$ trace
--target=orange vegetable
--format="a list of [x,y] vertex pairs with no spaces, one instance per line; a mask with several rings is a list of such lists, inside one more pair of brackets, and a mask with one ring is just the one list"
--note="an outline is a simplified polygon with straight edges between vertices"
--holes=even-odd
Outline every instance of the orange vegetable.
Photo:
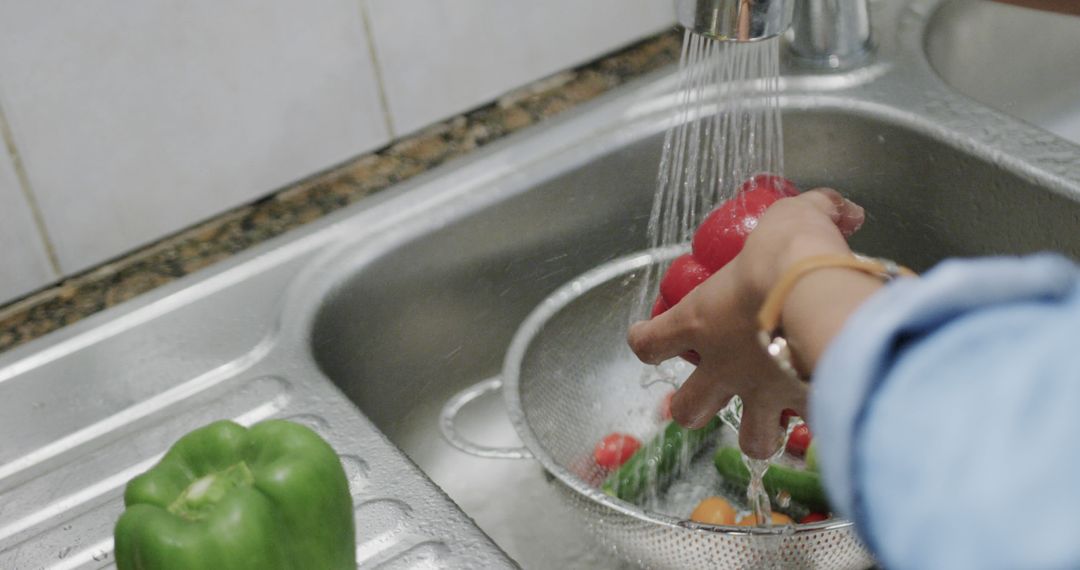
[[735,523],[736,515],[736,510],[726,499],[716,496],[712,496],[701,501],[690,516],[690,520],[704,524],[725,525],[731,525]]
[[[789,525],[794,525],[795,521],[790,517],[782,513],[772,513],[772,526]],[[738,527],[757,527],[757,519],[755,518],[753,512],[739,519],[734,525]]]

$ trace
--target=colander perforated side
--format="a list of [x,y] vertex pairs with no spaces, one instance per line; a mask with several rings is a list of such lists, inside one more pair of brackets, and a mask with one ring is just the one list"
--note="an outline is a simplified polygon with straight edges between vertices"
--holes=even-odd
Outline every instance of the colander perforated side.
[[850,522],[841,520],[782,528],[711,527],[690,529],[677,518],[645,510],[601,493],[595,486],[603,476],[591,459],[592,446],[607,433],[622,430],[647,439],[657,428],[652,412],[669,387],[661,384],[644,389],[639,381],[643,369],[625,342],[630,316],[647,269],[679,254],[680,248],[637,253],[602,265],[563,286],[539,305],[520,326],[508,351],[503,371],[504,393],[510,418],[526,446],[558,481],[570,510],[583,517],[598,540],[626,559],[651,568],[723,568],[867,568],[874,562],[858,539]]

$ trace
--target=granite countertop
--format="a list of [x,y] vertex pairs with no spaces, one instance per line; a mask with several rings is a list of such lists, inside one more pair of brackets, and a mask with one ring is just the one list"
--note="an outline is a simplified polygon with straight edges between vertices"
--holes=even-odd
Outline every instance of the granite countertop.
[[655,36],[578,68],[552,76],[503,97],[493,103],[431,127],[388,146],[283,189],[252,204],[236,208],[206,222],[0,308],[0,353],[208,266],[457,157],[558,114],[637,77],[679,60],[681,35],[672,31]]

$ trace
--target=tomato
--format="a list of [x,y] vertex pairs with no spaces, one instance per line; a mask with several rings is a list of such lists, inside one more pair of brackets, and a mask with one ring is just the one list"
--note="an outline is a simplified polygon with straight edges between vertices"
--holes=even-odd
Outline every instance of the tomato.
[[830,518],[827,514],[816,512],[812,512],[805,516],[801,519],[799,521],[800,524],[806,524],[828,520]]
[[699,503],[690,516],[690,520],[704,524],[723,525],[731,525],[735,523],[737,512],[730,502],[721,497],[712,496],[706,498]]
[[584,453],[575,457],[570,461],[567,467],[571,472],[588,485],[595,488],[600,487],[609,474],[609,471],[597,465],[592,454]]
[[[692,253],[683,255],[675,259],[662,278],[660,284],[660,295],[652,307],[651,316],[655,317],[671,308],[715,272],[732,260],[742,248],[747,237],[756,225],[758,219],[770,205],[780,199],[798,194],[798,189],[789,181],[779,176],[768,174],[759,174],[744,182],[736,196],[722,204],[707,216],[695,233],[692,242]],[[700,355],[694,351],[688,351],[679,356],[697,366],[700,362]]]
[[671,405],[675,390],[668,392],[662,400],[659,409],[659,414],[662,420],[668,421],[672,419]]
[[663,296],[658,296],[652,308],[650,316],[655,317],[665,312],[670,309],[670,305],[664,300]]
[[780,176],[769,174],[759,174],[744,182],[736,196],[726,201],[706,217],[694,236],[692,245],[695,257],[710,270],[715,272],[732,260],[743,247],[746,238],[756,225],[758,219],[770,205],[780,199],[798,195],[798,188],[790,181]]
[[786,448],[789,453],[798,456],[803,456],[810,444],[812,439],[812,435],[806,423],[794,427],[788,438]]
[[[791,525],[795,523],[790,517],[781,513],[773,512],[771,517],[773,525]],[[757,526],[757,520],[754,514],[750,513],[739,519],[736,523],[737,526]]]
[[669,306],[673,306],[710,276],[712,272],[703,265],[691,254],[685,254],[675,259],[664,275],[660,283],[660,294]]
[[792,417],[798,417],[795,411],[791,409],[784,409],[781,414],[780,425],[785,428],[787,427],[789,422]]
[[757,224],[758,219],[769,206],[784,196],[770,186],[761,186],[741,193],[722,204],[707,216],[694,235],[692,242],[693,255],[704,267],[713,272],[717,271],[735,258],[744,245],[746,239]]
[[748,192],[758,188],[766,188],[780,197],[792,197],[799,194],[798,188],[789,180],[780,176],[771,174],[758,174],[749,179],[742,184],[740,188],[740,192]]
[[614,469],[619,467],[623,464],[640,448],[641,444],[639,440],[630,435],[619,433],[611,433],[603,438],[594,449],[594,458],[597,464],[607,469]]

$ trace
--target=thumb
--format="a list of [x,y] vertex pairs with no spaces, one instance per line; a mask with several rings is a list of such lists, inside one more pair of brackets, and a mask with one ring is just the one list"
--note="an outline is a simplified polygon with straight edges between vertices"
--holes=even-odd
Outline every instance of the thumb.
[[851,237],[865,222],[865,209],[851,201],[846,199],[836,190],[829,188],[817,188],[801,194],[799,198],[805,200],[831,219],[845,238]]
[[769,459],[782,445],[784,432],[778,421],[779,413],[771,407],[765,407],[750,405],[744,400],[743,409],[739,434],[739,445],[743,452],[754,459]]

